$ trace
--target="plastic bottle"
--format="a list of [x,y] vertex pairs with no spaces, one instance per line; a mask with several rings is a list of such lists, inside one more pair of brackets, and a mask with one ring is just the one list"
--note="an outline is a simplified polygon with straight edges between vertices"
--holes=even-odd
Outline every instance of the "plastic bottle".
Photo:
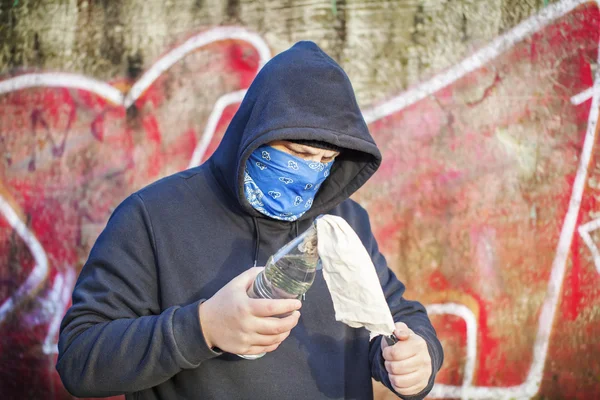
[[[249,297],[254,298],[279,299],[301,299],[313,283],[317,269],[320,269],[320,260],[317,249],[317,230],[315,221],[310,228],[284,246],[268,259],[265,268],[256,278],[253,284],[248,291]],[[256,359],[265,355],[264,353],[256,355],[239,355],[246,359]],[[286,315],[279,316],[284,318]]]

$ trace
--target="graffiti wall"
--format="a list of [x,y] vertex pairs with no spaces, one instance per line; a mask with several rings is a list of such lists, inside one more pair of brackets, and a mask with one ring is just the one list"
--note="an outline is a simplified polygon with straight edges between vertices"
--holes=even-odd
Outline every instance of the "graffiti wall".
[[[394,271],[408,286],[407,296],[425,302],[444,346],[447,358],[430,398],[509,398],[584,399],[600,398],[600,218],[600,150],[597,145],[600,98],[599,60],[600,10],[597,1],[565,0],[546,5],[503,32],[476,46],[455,62],[430,71],[402,90],[363,94],[370,87],[352,62],[349,66],[365,118],[385,158],[380,171],[355,197],[369,210],[379,244]],[[282,41],[239,23],[220,26],[206,24],[177,36],[143,69],[132,59],[126,72],[107,79],[66,69],[6,68],[0,77],[0,392],[3,398],[70,399],[54,370],[58,329],[78,273],[110,213],[128,194],[159,178],[203,162],[214,151],[253,77]],[[393,398],[378,386],[378,399]],[[332,54],[344,64],[344,53]]]
[[593,77],[597,74],[599,13],[597,3],[571,9],[573,3],[563,2],[522,23],[448,70],[365,113],[387,159],[379,173],[360,196],[369,206],[383,251],[394,256],[394,264],[416,298],[425,299],[444,340],[447,360],[434,393],[434,397],[494,398],[598,398],[600,393],[598,362],[600,322],[598,318],[600,268],[597,246],[599,158],[597,146],[598,94]]

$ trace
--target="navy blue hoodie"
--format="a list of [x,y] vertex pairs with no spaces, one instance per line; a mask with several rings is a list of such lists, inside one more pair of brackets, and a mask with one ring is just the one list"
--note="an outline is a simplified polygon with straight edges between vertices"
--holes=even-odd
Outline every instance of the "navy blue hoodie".
[[[204,342],[198,314],[198,305],[256,262],[263,266],[269,256],[310,225],[318,214],[329,213],[343,217],[355,230],[371,255],[395,321],[402,321],[427,341],[434,372],[424,393],[407,398],[423,398],[430,390],[443,358],[441,345],[422,305],[402,298],[404,287],[389,269],[373,237],[367,212],[349,197],[375,173],[382,159],[359,110],[349,79],[339,65],[312,42],[301,42],[270,60],[255,78],[215,154],[201,166],[167,177],[131,195],[117,207],[95,244],[75,286],[72,305],[61,324],[57,369],[66,388],[76,396],[100,397],[126,393],[130,399],[372,399],[371,376],[391,388],[380,350],[380,337],[370,342],[367,330],[351,328],[335,320],[332,302],[321,272],[306,295],[299,323],[278,349],[257,360],[245,360],[231,354],[214,352]],[[302,139],[325,141],[344,149],[333,165],[330,177],[322,184],[311,209],[296,222],[276,221],[256,212],[246,200],[243,191],[243,167],[251,152],[268,141]]]

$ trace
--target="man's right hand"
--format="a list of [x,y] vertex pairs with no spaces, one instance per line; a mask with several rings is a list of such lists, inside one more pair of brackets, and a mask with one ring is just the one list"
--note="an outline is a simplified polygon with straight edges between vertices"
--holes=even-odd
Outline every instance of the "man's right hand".
[[[212,297],[201,304],[199,308],[200,321],[205,340],[209,347],[217,347],[223,351],[236,354],[245,355],[258,354],[275,350],[284,339],[288,337],[292,328],[296,325],[300,316],[301,301],[293,299],[278,300],[268,299],[252,299],[247,294],[247,290],[252,284],[255,278],[264,268],[260,267],[255,267],[244,272],[232,280],[222,288]],[[275,317],[287,313],[292,314],[283,318]]]

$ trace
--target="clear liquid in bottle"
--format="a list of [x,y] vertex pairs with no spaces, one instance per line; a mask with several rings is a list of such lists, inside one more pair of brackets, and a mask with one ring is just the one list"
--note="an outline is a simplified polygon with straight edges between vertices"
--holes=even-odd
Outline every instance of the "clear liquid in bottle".
[[[315,221],[309,229],[283,247],[268,260],[264,270],[257,276],[253,284],[248,291],[249,297],[254,298],[279,299],[301,299],[312,284],[320,264],[317,248],[317,230]],[[239,355],[240,357],[251,360],[261,358],[265,353],[254,355]],[[277,316],[284,317],[290,314]]]
[[248,293],[251,298],[285,299],[300,299],[312,285],[320,261],[317,250],[317,233],[315,223],[308,230],[284,246],[268,260],[264,271],[258,275]]

